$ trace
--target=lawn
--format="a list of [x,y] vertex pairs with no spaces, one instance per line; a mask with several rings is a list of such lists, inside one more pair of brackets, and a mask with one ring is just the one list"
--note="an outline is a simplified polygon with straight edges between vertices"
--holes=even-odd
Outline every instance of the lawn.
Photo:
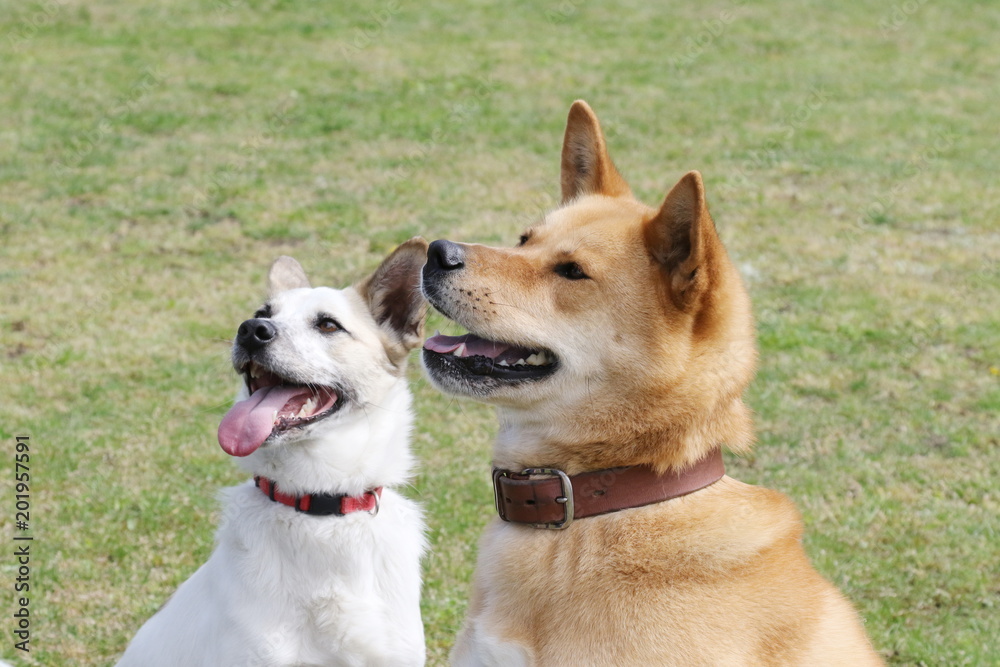
[[[292,254],[318,282],[340,286],[361,276],[410,235],[513,245],[523,227],[557,204],[559,152],[566,112],[574,98],[586,98],[603,120],[612,154],[639,197],[653,204],[689,168],[703,171],[714,218],[753,293],[762,364],[747,398],[756,412],[759,444],[752,456],[727,459],[732,477],[782,490],[795,499],[807,523],[806,546],[817,567],[855,602],[880,653],[894,665],[1000,665],[1000,188],[1000,99],[998,91],[1000,13],[990,0],[910,0],[893,4],[728,0],[665,6],[632,0],[614,5],[585,0],[532,3],[262,0],[0,1],[0,436],[7,456],[0,491],[2,613],[0,655],[24,665],[108,665],[138,627],[210,553],[218,492],[243,478],[216,442],[215,431],[237,385],[227,359],[234,328],[260,304],[267,265],[278,254]],[[489,408],[441,396],[429,386],[414,358],[410,374],[419,416],[414,446],[423,463],[408,493],[426,505],[431,534],[424,598],[429,664],[443,664],[464,613],[478,533],[491,516],[488,447],[496,426]],[[30,654],[14,650],[16,546],[30,543]],[[30,445],[30,526],[15,528],[14,458],[18,435]],[[432,314],[429,330],[450,325]]]

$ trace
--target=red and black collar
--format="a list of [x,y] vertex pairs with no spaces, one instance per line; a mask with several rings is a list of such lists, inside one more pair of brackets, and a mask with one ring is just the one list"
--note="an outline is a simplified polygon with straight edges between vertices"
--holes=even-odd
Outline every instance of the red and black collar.
[[323,516],[335,515],[341,516],[360,511],[366,511],[374,515],[378,513],[380,505],[380,499],[383,487],[379,487],[366,491],[359,496],[351,496],[344,494],[307,494],[300,496],[295,496],[278,491],[274,482],[266,477],[254,476],[254,483],[271,500],[294,508],[300,512],[312,515]]

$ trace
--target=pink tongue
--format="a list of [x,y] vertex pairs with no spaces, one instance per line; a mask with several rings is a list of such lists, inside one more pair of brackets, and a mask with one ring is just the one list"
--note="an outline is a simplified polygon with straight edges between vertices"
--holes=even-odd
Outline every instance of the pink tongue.
[[258,390],[246,400],[236,403],[225,415],[219,427],[218,434],[219,443],[228,454],[241,457],[249,455],[262,445],[272,431],[275,421],[275,413],[280,413],[286,404],[296,396],[304,394],[311,395],[311,391],[304,387],[286,386],[270,386]]
[[464,356],[484,356],[496,359],[512,346],[480,338],[472,334],[465,334],[461,336],[448,336],[439,334],[426,340],[424,344],[424,348],[437,353],[446,354],[452,353],[464,343],[466,348]]

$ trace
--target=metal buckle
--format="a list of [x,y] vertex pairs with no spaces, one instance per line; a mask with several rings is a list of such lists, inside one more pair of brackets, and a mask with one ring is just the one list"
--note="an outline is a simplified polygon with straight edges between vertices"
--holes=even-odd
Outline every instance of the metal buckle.
[[501,519],[506,522],[508,520],[503,510],[503,505],[501,501],[501,494],[499,482],[499,478],[509,476],[510,471],[497,468],[493,468],[492,474],[494,493],[495,510]]
[[[527,476],[544,475],[559,476],[562,495],[556,498],[555,502],[564,506],[564,519],[558,522],[529,524],[533,527],[539,529],[562,530],[568,527],[574,520],[574,504],[572,483],[569,476],[561,470],[552,468],[526,468],[519,474]],[[512,472],[502,469],[493,469],[494,496],[496,511],[502,520],[509,521],[503,511],[499,481],[499,477],[509,477]]]

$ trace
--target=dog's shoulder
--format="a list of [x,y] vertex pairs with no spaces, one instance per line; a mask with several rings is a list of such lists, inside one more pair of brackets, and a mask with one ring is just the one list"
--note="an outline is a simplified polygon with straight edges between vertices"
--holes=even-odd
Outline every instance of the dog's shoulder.
[[791,499],[781,492],[747,484],[725,477],[714,485],[696,494],[635,510],[617,517],[611,514],[594,536],[601,544],[600,550],[618,562],[622,568],[639,567],[647,572],[651,569],[667,580],[679,577],[704,576],[707,570],[717,570],[720,575],[735,567],[741,568],[764,555],[789,546],[798,549],[803,531],[801,516]]
[[[498,522],[490,525],[482,548],[496,555],[495,566],[507,571],[519,571],[531,578],[531,572],[547,571],[549,576],[576,576],[569,570],[565,570],[564,553],[576,553],[580,568],[615,574],[610,578],[628,582],[646,578],[667,584],[678,579],[704,578],[714,572],[714,576],[730,577],[733,569],[744,569],[753,562],[766,559],[783,550],[800,557],[803,521],[793,502],[783,493],[725,478],[698,493],[661,503],[591,518],[574,523],[568,530],[556,534]],[[524,553],[537,553],[541,557],[526,565],[522,557]]]

